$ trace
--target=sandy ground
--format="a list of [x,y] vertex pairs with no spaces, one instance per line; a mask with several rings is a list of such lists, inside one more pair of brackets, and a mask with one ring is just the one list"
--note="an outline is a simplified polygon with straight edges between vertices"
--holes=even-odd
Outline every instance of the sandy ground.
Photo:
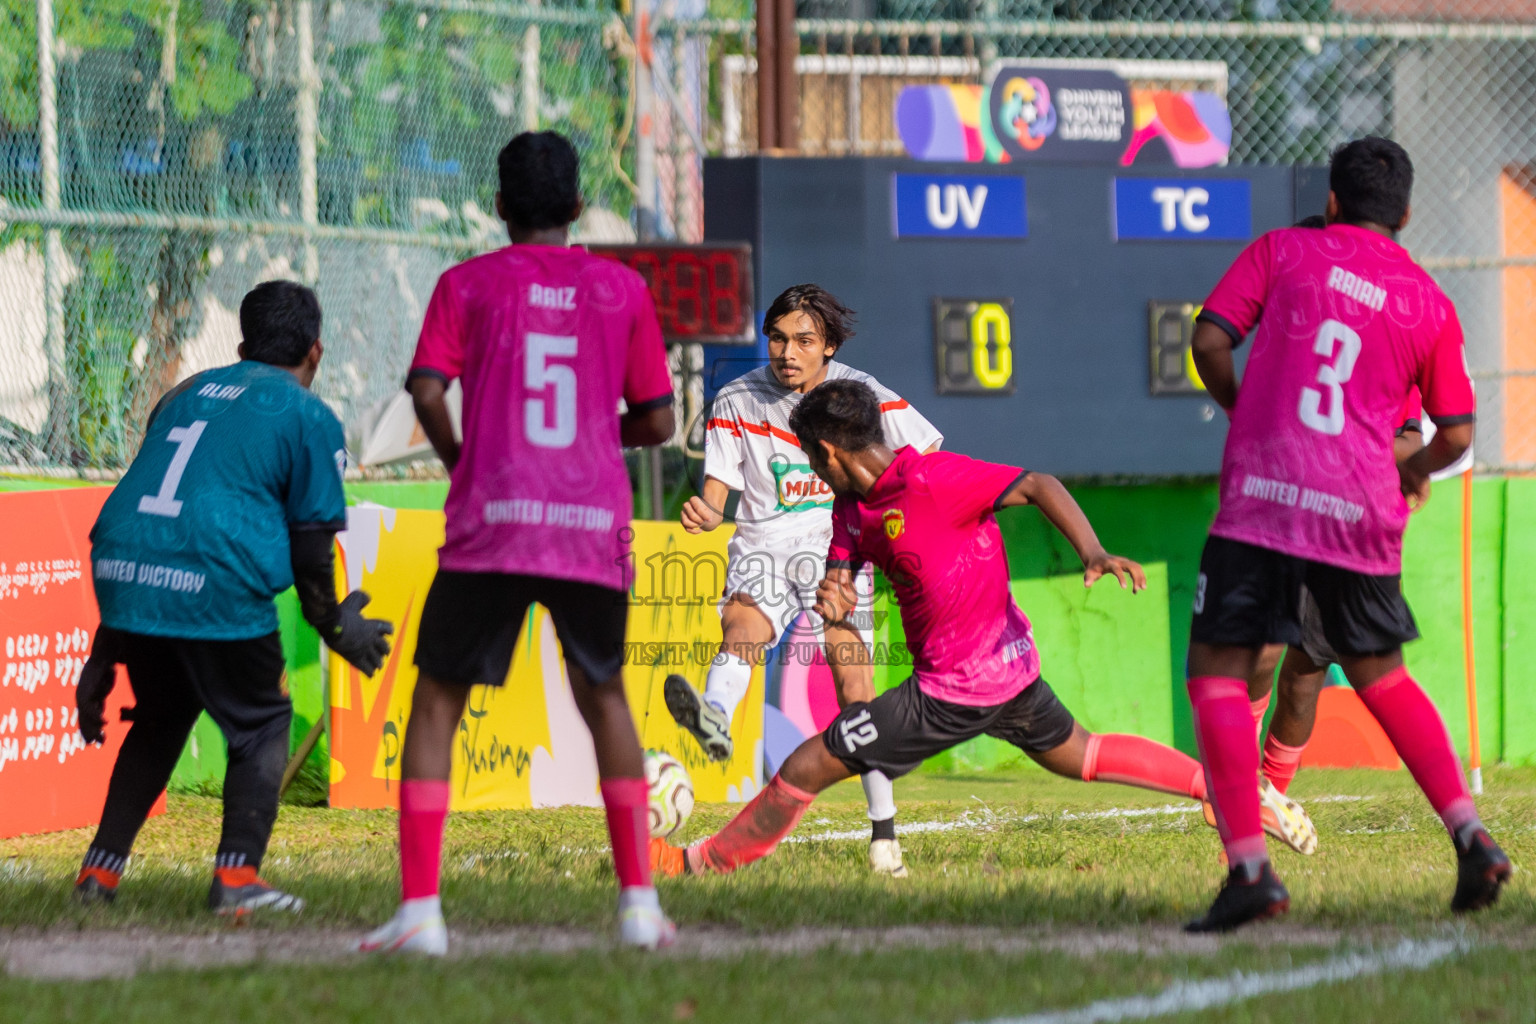
[[[334,962],[350,959],[364,931],[232,927],[227,930],[190,935],[149,930],[86,931],[63,929],[0,932],[0,962],[14,976],[61,979],[131,976],[142,971],[203,968],[254,963],[268,964]],[[761,953],[805,954],[829,947],[860,951],[891,948],[957,947],[1005,952],[1048,950],[1089,957],[1111,952],[1151,954],[1215,954],[1227,939],[1186,935],[1171,926],[1110,930],[1068,929],[1004,929],[934,926],[879,929],[804,928],[766,934],[714,927],[686,927],[665,955],[702,958]],[[562,928],[515,928],[502,930],[451,933],[450,957],[569,952],[614,946],[612,934]],[[1344,943],[1383,942],[1403,937],[1398,931],[1366,932],[1294,927],[1281,923],[1244,933],[1237,941],[1254,946],[1331,947]]]

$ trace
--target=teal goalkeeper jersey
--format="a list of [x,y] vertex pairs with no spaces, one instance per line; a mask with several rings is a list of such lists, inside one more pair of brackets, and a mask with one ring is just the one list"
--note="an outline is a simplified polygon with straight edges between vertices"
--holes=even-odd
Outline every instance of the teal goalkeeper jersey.
[[342,476],[346,461],[342,426],[332,411],[285,370],[251,360],[194,375],[169,392],[152,415],[141,450],[103,507],[91,534],[93,579],[103,625],[148,635],[211,640],[239,640],[267,635],[279,627],[273,597],[293,584],[288,531],[294,528],[340,529],[346,524]]

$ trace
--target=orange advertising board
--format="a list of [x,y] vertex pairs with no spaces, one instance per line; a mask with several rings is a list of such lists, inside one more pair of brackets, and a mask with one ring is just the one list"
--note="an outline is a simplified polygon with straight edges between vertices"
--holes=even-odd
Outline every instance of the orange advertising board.
[[74,692],[99,620],[90,577],[89,531],[111,488],[99,487],[0,494],[0,596],[0,838],[93,825],[99,818],[113,764],[128,728],[120,719],[121,709],[133,702],[124,670],[107,705],[106,744],[88,747],[78,734]]

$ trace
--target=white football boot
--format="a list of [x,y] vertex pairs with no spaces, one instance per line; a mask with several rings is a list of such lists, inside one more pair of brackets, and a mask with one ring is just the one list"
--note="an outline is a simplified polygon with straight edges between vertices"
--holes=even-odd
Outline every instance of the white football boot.
[[446,956],[448,948],[448,935],[437,897],[405,901],[388,922],[365,937],[358,946],[358,952],[387,953],[410,953],[438,957]]
[[893,878],[906,878],[909,872],[903,862],[899,839],[877,839],[871,841],[868,854],[870,868],[874,873],[887,875]]

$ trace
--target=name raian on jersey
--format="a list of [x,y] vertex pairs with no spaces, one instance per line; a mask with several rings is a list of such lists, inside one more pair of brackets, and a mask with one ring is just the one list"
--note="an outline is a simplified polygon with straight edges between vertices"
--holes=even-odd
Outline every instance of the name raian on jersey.
[[807,511],[818,508],[830,508],[834,497],[829,487],[813,472],[808,464],[792,464],[776,461],[769,466],[776,479],[777,509],[784,511]]

